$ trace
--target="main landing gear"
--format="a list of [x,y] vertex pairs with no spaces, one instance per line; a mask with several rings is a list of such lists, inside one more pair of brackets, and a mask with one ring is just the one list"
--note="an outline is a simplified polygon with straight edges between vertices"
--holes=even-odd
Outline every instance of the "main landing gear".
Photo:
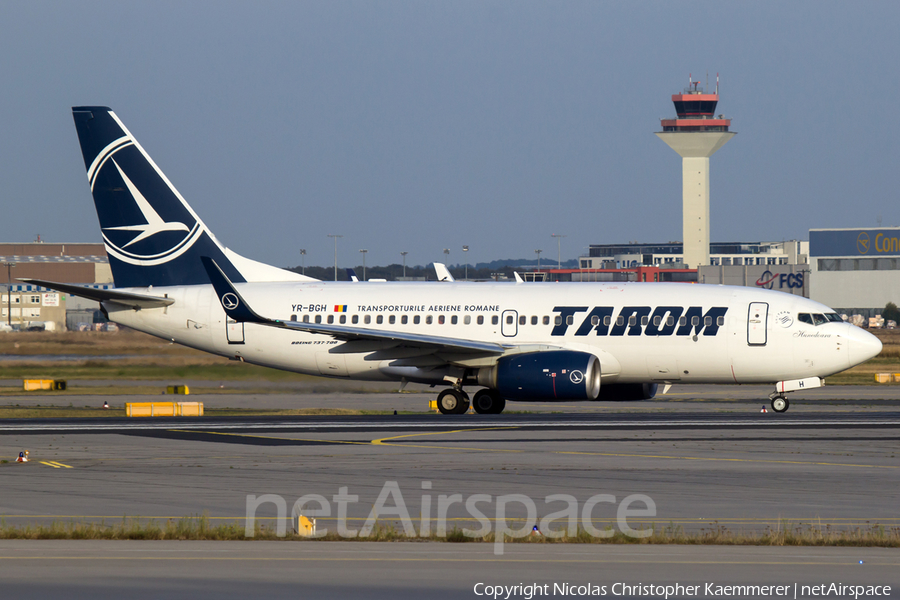
[[786,396],[780,393],[777,392],[770,394],[769,398],[770,398],[773,411],[780,413],[787,411],[790,405],[788,400]]
[[[437,408],[443,414],[465,414],[470,406],[469,396],[461,389],[453,387],[441,391],[437,398]],[[475,393],[472,403],[477,414],[500,414],[505,407],[505,399],[500,396],[497,391],[490,389],[482,389]]]

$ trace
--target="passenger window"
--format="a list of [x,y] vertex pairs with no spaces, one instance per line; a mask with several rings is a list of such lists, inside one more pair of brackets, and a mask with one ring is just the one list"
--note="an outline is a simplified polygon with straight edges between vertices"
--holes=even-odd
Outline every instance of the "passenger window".
[[704,326],[706,327],[710,327],[712,324],[712,318],[711,316],[708,316],[704,317]]
[[290,318],[290,321],[295,322],[297,321],[297,316],[296,314],[292,314]]
[[345,324],[346,322],[346,315],[340,315],[339,320],[340,324]]
[[420,322],[420,317],[419,315],[415,315],[413,318],[413,323],[414,325],[418,325]]
[[525,316],[520,316],[519,319],[519,325],[526,325],[527,323],[527,317]]
[[545,325],[549,325],[549,316],[544,316],[543,319],[543,324]]
[[561,316],[557,316],[554,318],[554,322],[557,326],[562,324],[562,318]]
[[499,322],[499,318],[497,315],[493,315],[491,321],[493,325],[497,325]]
[[574,317],[573,315],[569,315],[566,319],[566,323],[570,326],[574,324]]
[[443,325],[445,321],[445,316],[443,315],[439,315],[438,318],[438,324]]
[[327,323],[329,324],[333,324],[334,322],[334,315],[328,315],[327,319]]
[[303,317],[303,321],[304,323],[308,323],[310,322],[309,315],[304,315]]
[[691,325],[695,327],[699,325],[700,321],[700,317],[698,316],[693,316],[691,320]]
[[603,318],[604,325],[608,327],[611,323],[611,317],[612,316],[608,315]]
[[359,316],[357,315],[353,315],[351,318],[351,323],[355,325],[356,324],[358,324],[359,320]]
[[432,315],[427,315],[425,319],[425,324],[428,325],[432,324],[433,320],[433,319]]
[[806,323],[812,325],[813,323],[811,315],[806,313],[801,313],[799,314],[798,315],[798,321],[804,323]]
[[512,315],[508,315],[506,318],[506,323],[509,325],[513,324],[513,317]]
[[679,319],[679,326],[683,326],[682,327],[686,325],[687,321],[685,316],[681,316]]
[[536,316],[532,316],[531,319],[531,324],[533,325],[537,325],[538,323],[538,317]]
[[717,319],[717,324],[720,328],[721,327],[725,325],[725,320],[724,316],[718,316]]
[[464,318],[464,324],[467,325],[471,324],[471,315],[465,315]]
[[401,318],[401,324],[404,325],[408,324],[408,316],[406,315],[402,315]]
[[390,315],[388,321],[391,325],[395,324],[396,320],[396,316],[394,315]]
[[322,321],[322,319],[321,315],[316,315],[315,318],[315,322],[316,324],[320,324]]
[[371,322],[371,315],[365,315],[364,318],[364,324],[370,324]]
[[621,315],[619,315],[616,320],[616,325],[621,327],[622,326],[624,325],[624,317]]
[[653,322],[654,326],[658,327],[661,323],[661,317],[660,315],[656,315],[653,320]]
[[631,315],[628,320],[628,323],[630,327],[632,327],[636,325],[637,321],[637,319],[635,315]]
[[591,325],[595,327],[599,325],[600,321],[599,315],[595,315],[591,317]]
[[383,315],[377,315],[376,320],[376,324],[383,324]]
[[647,326],[649,321],[649,318],[646,316],[642,316],[641,319],[641,325],[643,326]]
[[484,317],[483,315],[479,315],[477,318],[477,323],[478,325],[482,325],[484,322]]
[[458,324],[458,316],[456,315],[452,315],[450,321],[451,325],[455,325]]
[[673,316],[672,315],[668,315],[666,319],[666,325],[669,326],[673,326],[675,321]]

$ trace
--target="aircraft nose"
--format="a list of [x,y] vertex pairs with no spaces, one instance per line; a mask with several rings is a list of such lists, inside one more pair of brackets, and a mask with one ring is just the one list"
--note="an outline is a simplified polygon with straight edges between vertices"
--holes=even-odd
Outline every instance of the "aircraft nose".
[[849,352],[848,350],[850,366],[854,366],[860,364],[878,355],[881,351],[883,347],[882,343],[877,337],[866,331],[853,325],[848,324]]

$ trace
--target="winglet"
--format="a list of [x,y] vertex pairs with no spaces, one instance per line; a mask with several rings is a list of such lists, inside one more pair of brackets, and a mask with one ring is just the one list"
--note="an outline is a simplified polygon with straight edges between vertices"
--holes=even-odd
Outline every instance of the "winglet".
[[238,322],[251,322],[264,323],[269,321],[253,311],[242,297],[222,270],[211,257],[202,256],[201,260],[223,308],[228,317]]

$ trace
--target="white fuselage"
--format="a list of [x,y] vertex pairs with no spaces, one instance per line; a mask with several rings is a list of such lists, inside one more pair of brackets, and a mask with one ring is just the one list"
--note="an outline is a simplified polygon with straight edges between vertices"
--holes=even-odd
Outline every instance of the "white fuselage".
[[[404,331],[448,338],[484,341],[509,345],[511,352],[562,348],[592,353],[600,359],[603,383],[768,383],[832,375],[872,357],[881,347],[872,335],[844,322],[804,323],[797,318],[802,313],[834,313],[827,307],[804,298],[777,292],[741,287],[662,283],[603,284],[599,283],[371,283],[286,282],[236,284],[236,288],[258,314],[273,319],[330,323],[384,331]],[[242,323],[229,323],[211,285],[135,288],[130,291],[174,299],[172,306],[137,311],[107,303],[110,320],[184,345],[256,364],[308,374],[371,380],[402,380],[441,383],[445,370],[428,368],[427,352],[408,348],[385,349],[384,344],[366,346],[366,342],[343,342],[328,336]],[[489,366],[490,360],[441,354],[434,365]]]

